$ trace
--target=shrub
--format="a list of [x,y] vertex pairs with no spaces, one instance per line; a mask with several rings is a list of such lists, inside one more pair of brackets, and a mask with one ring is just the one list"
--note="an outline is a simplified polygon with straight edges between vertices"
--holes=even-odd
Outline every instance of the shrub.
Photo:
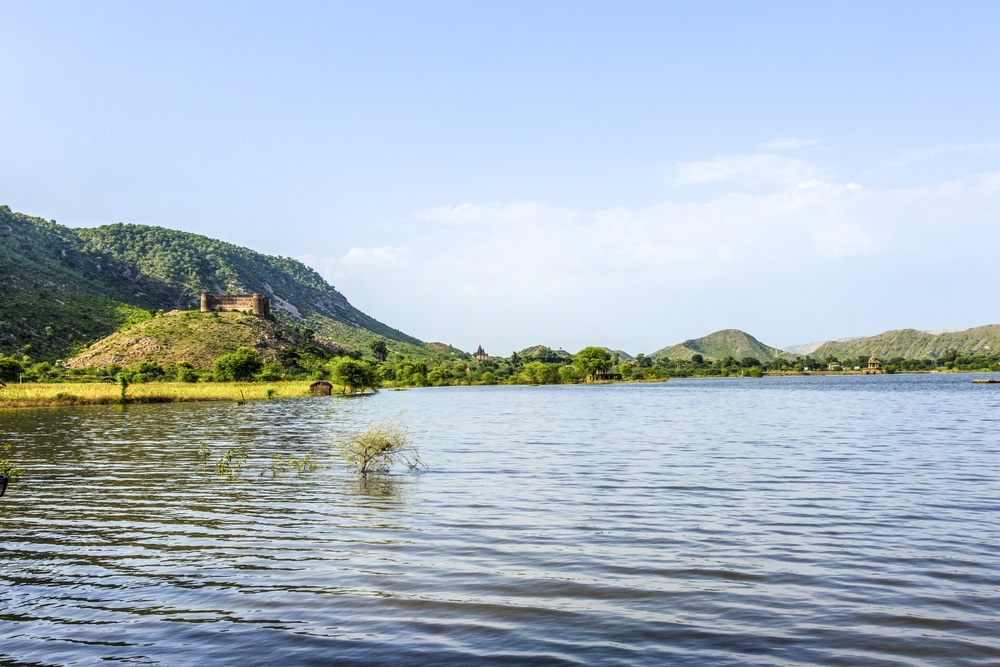
[[251,348],[240,346],[235,353],[222,356],[216,360],[213,366],[214,376],[220,381],[251,381],[255,375],[261,371],[263,364],[258,353]]
[[373,472],[386,472],[395,464],[405,464],[411,469],[425,466],[415,447],[411,444],[408,431],[393,420],[383,420],[375,424],[369,424],[366,430],[347,437],[339,443],[340,455],[362,474]]
[[265,364],[261,372],[257,377],[258,380],[267,382],[278,381],[282,379],[282,370],[280,366],[273,364]]
[[133,383],[142,383],[160,380],[164,378],[165,374],[165,370],[160,366],[153,362],[141,362],[131,377]]
[[0,381],[15,382],[19,380],[24,368],[16,359],[0,355]]
[[178,367],[176,374],[177,381],[191,383],[197,382],[199,378],[199,374],[194,369],[190,368]]
[[[0,458],[0,475],[14,479],[20,476],[21,472],[11,461],[5,458]],[[6,452],[11,449],[11,444],[5,444],[0,446],[0,451]]]

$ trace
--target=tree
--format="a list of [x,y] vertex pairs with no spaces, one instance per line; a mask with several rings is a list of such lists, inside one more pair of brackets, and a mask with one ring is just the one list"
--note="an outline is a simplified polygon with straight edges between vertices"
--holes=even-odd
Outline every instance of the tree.
[[0,355],[0,381],[15,382],[19,380],[24,368],[16,359]]
[[366,362],[343,357],[336,365],[333,370],[335,379],[344,386],[344,393],[354,393],[369,388],[375,390],[381,385],[378,375],[372,366]]
[[374,341],[369,345],[375,359],[379,362],[385,362],[388,355],[388,347],[385,340],[381,339]]
[[584,376],[591,376],[600,373],[606,373],[611,366],[611,356],[606,349],[599,347],[586,347],[579,351],[574,357],[574,363]]
[[254,349],[241,346],[233,353],[218,358],[213,365],[213,371],[218,381],[234,381],[239,382],[252,380],[255,375],[261,371],[263,364],[259,355]]
[[427,376],[427,381],[433,386],[447,386],[454,377],[453,373],[448,368],[442,367],[437,367],[430,371]]
[[528,363],[524,366],[523,373],[530,383],[537,384],[549,384],[558,382],[559,377],[558,368],[559,364],[549,364],[539,361],[533,361]]
[[700,354],[696,354],[692,355],[691,360],[694,364],[700,364],[704,363],[704,357]]
[[401,363],[396,372],[396,379],[398,383],[408,386],[428,386],[428,370],[425,362],[410,361],[408,360]]

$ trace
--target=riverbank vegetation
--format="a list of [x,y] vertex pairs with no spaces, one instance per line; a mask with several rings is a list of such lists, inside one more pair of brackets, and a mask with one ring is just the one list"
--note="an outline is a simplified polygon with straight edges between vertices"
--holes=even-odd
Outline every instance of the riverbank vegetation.
[[[226,401],[239,402],[268,399],[306,396],[310,395],[310,381],[287,381],[287,382],[203,383],[153,382],[126,385],[124,389],[124,403],[139,403],[206,401]],[[0,390],[0,408],[37,407],[61,405],[97,405],[122,404],[123,387],[117,383],[74,381],[10,384]]]
[[[115,363],[89,368],[69,368],[47,362],[34,363],[28,358],[0,357],[0,403],[1,407],[61,404],[92,404],[211,400],[237,400],[308,395],[310,381],[331,380],[337,392],[352,393],[384,387],[393,388],[464,385],[525,384],[531,385],[618,381],[661,381],[673,378],[710,377],[761,377],[765,375],[860,373],[868,368],[868,355],[848,358],[785,355],[764,361],[751,356],[712,358],[696,353],[687,358],[671,358],[664,355],[631,357],[599,347],[586,347],[574,355],[539,345],[504,357],[475,358],[468,354],[450,352],[433,359],[417,359],[389,351],[382,340],[374,341],[367,353],[307,355],[291,349],[266,363],[254,348],[243,346],[210,362],[203,359],[164,365],[146,361],[127,368]],[[1000,354],[962,355],[952,348],[933,359],[881,359],[882,372],[951,372],[1000,371]]]

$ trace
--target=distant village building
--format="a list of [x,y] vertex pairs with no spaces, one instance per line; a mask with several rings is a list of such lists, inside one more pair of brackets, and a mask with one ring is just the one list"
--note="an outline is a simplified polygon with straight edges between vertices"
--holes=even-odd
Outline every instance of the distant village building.
[[475,354],[474,353],[474,358],[477,362],[481,362],[486,361],[490,356],[486,353],[481,345],[479,345]]
[[613,373],[607,372],[605,373],[597,373],[586,376],[586,382],[609,381],[623,381],[623,375],[619,373]]
[[310,394],[314,396],[330,396],[332,391],[332,383],[325,381],[318,381],[310,384]]
[[869,360],[867,366],[863,371],[864,374],[878,374],[882,373],[881,364],[878,358],[872,355]]
[[266,295],[260,294],[245,295],[213,294],[201,293],[200,312],[223,311],[238,311],[249,312],[266,317],[270,315],[270,306],[269,299]]

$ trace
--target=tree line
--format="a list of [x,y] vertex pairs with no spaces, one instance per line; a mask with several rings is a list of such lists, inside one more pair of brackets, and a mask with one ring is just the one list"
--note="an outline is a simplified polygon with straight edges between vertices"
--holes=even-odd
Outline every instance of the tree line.
[[[356,350],[319,354],[313,349],[286,348],[278,351],[275,361],[265,363],[257,351],[247,346],[215,359],[211,370],[200,370],[185,362],[164,367],[150,360],[128,370],[117,364],[88,369],[67,369],[46,361],[35,363],[28,357],[17,358],[0,355],[0,382],[102,381],[115,382],[123,378],[130,384],[150,382],[232,382],[302,380],[333,380],[351,391],[391,387],[517,384],[572,384],[609,376],[628,381],[651,381],[690,377],[760,376],[770,374],[860,370],[867,368],[868,356],[852,358],[792,356],[763,361],[753,357],[710,359],[695,353],[689,360],[639,354],[633,359],[624,359],[602,347],[586,347],[573,355],[541,346],[504,357],[492,357],[482,360],[459,354],[420,359],[393,352],[387,340],[374,340],[365,352]],[[893,357],[882,361],[882,370],[888,373],[942,370],[1000,372],[1000,354],[962,354],[951,348],[934,359],[908,359]]]

